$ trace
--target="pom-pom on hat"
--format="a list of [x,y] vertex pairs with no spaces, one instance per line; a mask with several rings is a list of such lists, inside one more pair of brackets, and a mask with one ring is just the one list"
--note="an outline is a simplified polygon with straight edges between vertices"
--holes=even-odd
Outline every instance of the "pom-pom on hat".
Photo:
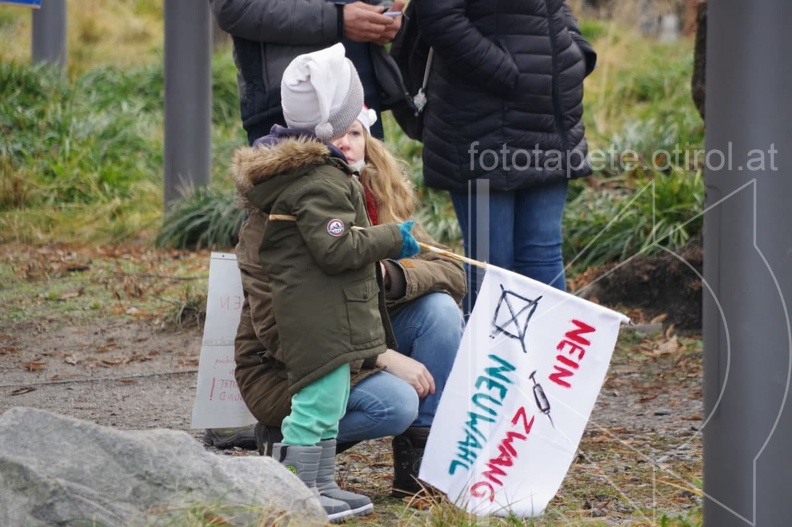
[[364,105],[360,113],[358,114],[357,119],[362,125],[366,131],[370,135],[371,133],[371,126],[377,122],[377,114],[375,110],[369,108]]
[[287,127],[310,130],[315,133],[318,138],[329,141],[343,135],[359,114],[364,101],[363,88],[354,65],[346,58],[344,44],[338,43],[328,48],[298,56],[289,65],[284,72],[281,84],[281,104]]

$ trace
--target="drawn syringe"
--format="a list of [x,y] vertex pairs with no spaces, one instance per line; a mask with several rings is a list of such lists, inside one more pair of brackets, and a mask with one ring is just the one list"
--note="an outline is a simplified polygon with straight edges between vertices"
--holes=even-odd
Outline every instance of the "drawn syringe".
[[547,416],[554,429],[554,424],[551,416],[550,415],[550,404],[543,389],[539,383],[535,380],[536,370],[534,370],[529,377],[534,382],[533,392],[538,409]]

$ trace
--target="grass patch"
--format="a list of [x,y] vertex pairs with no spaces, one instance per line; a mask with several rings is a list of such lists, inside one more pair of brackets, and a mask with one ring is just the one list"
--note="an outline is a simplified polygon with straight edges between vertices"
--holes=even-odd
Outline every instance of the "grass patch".
[[[102,244],[138,240],[177,247],[229,247],[241,213],[232,207],[234,186],[226,174],[234,150],[247,142],[239,121],[235,70],[229,48],[219,49],[213,59],[213,152],[212,183],[208,189],[197,189],[165,217],[163,213],[163,68],[160,37],[135,30],[153,17],[162,17],[161,9],[150,1],[120,2],[109,11],[98,8],[91,20],[91,4],[70,13],[80,35],[69,52],[83,58],[64,76],[55,68],[22,65],[17,48],[27,37],[12,38],[25,24],[24,9],[0,6],[0,34],[14,43],[0,54],[0,243],[46,244],[54,241]],[[592,151],[605,151],[607,166],[592,177],[573,182],[565,218],[565,258],[580,263],[570,271],[615,260],[648,248],[652,239],[664,238],[673,249],[700,230],[700,221],[691,219],[702,209],[703,189],[698,167],[672,162],[663,170],[647,170],[659,149],[696,149],[702,146],[703,126],[693,106],[688,88],[692,62],[692,42],[659,45],[618,23],[586,18],[581,25],[599,52],[599,67],[586,82],[585,119]],[[439,242],[459,249],[461,235],[447,193],[426,188],[422,183],[421,144],[404,136],[388,113],[382,117],[390,149],[409,164],[422,203],[416,217]],[[93,48],[114,48],[117,39],[140,42],[133,61],[121,69],[108,64],[114,61],[93,55]],[[621,164],[626,151],[634,151],[639,169],[625,170]],[[103,29],[109,19],[129,20],[129,24],[108,33]],[[650,183],[655,200],[633,200]]]
[[265,507],[253,505],[231,505],[219,503],[217,504],[197,504],[184,507],[164,508],[160,510],[153,510],[149,515],[152,519],[146,522],[146,527],[205,527],[244,526],[257,527],[261,526],[278,527],[319,527],[332,525],[311,519],[306,516],[299,517],[294,514],[271,507]]
[[[153,239],[161,225],[163,201],[163,81],[162,62],[157,62],[125,71],[112,67],[101,67],[91,70],[70,84],[55,68],[46,66],[26,67],[13,63],[0,62],[0,225],[0,242],[41,244],[54,240],[70,243],[119,243],[134,239]],[[232,151],[242,143],[241,128],[233,120],[237,110],[236,92],[225,88],[225,78],[233,64],[229,57],[219,60],[214,82],[217,88],[213,102],[215,119],[214,144],[216,161],[212,175],[221,181]]]
[[673,249],[681,247],[703,229],[704,185],[700,170],[689,174],[677,171],[670,175],[638,169],[634,173],[609,179],[605,185],[585,184],[582,189],[569,203],[565,211],[564,226],[567,234],[564,245],[565,259],[575,272],[608,262],[623,261],[636,254],[658,254],[663,246]]
[[[98,66],[114,65],[120,68],[134,68],[151,62],[161,56],[164,46],[162,2],[151,0],[129,0],[110,2],[99,0],[80,0],[79,4],[68,4],[67,39],[67,63],[68,73],[71,78],[76,78],[85,72]],[[0,50],[0,62],[30,63],[31,58],[32,17],[30,9],[11,5],[0,5],[0,34],[4,43]]]
[[60,326],[80,323],[99,318],[128,320],[145,319],[160,327],[172,327],[201,324],[205,316],[206,288],[208,277],[209,253],[203,252],[155,251],[144,247],[128,246],[106,247],[100,250],[49,247],[41,249],[7,245],[2,248],[0,264],[0,318],[7,323],[37,320]]
[[564,218],[564,256],[573,274],[583,271],[589,266],[624,260],[632,255],[657,253],[659,246],[677,249],[701,231],[703,225],[704,189],[700,152],[704,145],[704,127],[692,100],[689,87],[692,74],[692,42],[686,39],[672,44],[658,44],[619,24],[610,23],[597,28],[598,67],[586,82],[584,119],[595,173],[593,177],[572,181]]
[[186,196],[175,203],[163,220],[163,226],[154,242],[161,246],[188,249],[199,249],[203,248],[231,250],[235,244],[237,234],[245,217],[245,211],[238,206],[235,193],[217,189],[212,186],[207,186],[194,189]]

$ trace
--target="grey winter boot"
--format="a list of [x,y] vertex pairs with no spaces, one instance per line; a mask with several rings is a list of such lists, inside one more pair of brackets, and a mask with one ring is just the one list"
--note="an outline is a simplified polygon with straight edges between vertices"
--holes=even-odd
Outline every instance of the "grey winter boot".
[[417,478],[430,429],[422,427],[411,427],[399,436],[395,436],[392,441],[394,476],[391,496],[400,498],[412,496],[420,492],[423,488]]
[[320,461],[322,454],[322,446],[303,446],[287,445],[280,443],[274,443],[272,457],[301,479],[306,486],[316,494],[328,517],[331,522],[341,521],[354,515],[350,507],[344,502],[320,495],[316,485]]
[[[273,444],[282,441],[283,436],[280,428],[276,427],[267,426],[260,423],[256,423],[253,429],[253,439],[260,456],[271,456]],[[350,441],[348,442],[341,442],[336,444],[336,454],[342,453],[358,444],[360,441]]]
[[366,496],[342,490],[337,484],[335,480],[336,439],[322,440],[318,445],[322,447],[322,451],[316,482],[320,495],[344,502],[349,506],[353,513],[357,516],[367,515],[373,512],[373,505],[370,499]]

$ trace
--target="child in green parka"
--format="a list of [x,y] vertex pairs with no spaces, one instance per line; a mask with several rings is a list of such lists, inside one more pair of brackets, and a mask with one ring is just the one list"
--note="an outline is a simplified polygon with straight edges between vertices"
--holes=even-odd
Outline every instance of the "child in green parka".
[[[345,412],[350,388],[350,363],[369,360],[395,345],[385,310],[378,261],[390,258],[400,259],[413,256],[421,250],[410,232],[412,221],[371,226],[366,211],[364,191],[342,153],[329,142],[345,134],[363,108],[363,90],[355,68],[344,55],[343,45],[337,45],[295,58],[285,70],[281,86],[281,104],[288,129],[276,125],[269,134],[237,152],[233,163],[237,186],[251,213],[263,215],[267,221],[260,239],[239,241],[257,245],[260,263],[271,288],[272,307],[288,377],[292,411],[282,422],[283,441],[273,446],[273,457],[296,473],[307,486],[316,491],[331,521],[374,510],[369,498],[339,489],[334,479],[336,437],[339,423]],[[255,291],[245,291],[245,303],[255,301]]]

